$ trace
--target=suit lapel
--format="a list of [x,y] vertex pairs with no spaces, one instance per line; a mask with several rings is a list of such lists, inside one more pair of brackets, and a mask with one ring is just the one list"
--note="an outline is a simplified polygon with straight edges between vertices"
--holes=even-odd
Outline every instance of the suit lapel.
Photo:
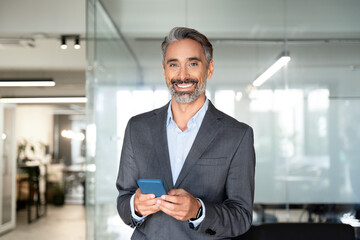
[[214,107],[209,100],[209,105],[208,110],[204,117],[202,124],[192,146],[183,166],[175,185],[175,189],[178,188],[181,183],[187,175],[191,170],[193,166],[214,139],[222,125],[221,121],[218,120],[221,116],[220,112]]
[[173,183],[171,171],[170,161],[168,147],[167,136],[166,123],[168,104],[166,106],[159,109],[155,112],[153,117],[148,121],[151,126],[154,146],[157,156],[156,163],[157,161],[159,171],[164,177],[163,181],[166,189],[173,189]]

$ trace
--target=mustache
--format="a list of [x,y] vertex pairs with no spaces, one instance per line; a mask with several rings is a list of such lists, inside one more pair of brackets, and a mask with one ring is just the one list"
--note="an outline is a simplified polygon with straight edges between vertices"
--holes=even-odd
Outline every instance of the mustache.
[[177,79],[173,79],[171,80],[171,84],[182,84],[186,83],[184,84],[190,83],[197,84],[199,81],[196,79],[186,78],[188,79],[183,80]]

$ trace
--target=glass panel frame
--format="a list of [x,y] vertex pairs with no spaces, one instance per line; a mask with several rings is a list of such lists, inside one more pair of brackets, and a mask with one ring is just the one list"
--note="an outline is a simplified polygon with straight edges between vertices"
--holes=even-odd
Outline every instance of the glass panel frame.
[[16,106],[12,104],[0,104],[0,131],[1,135],[0,142],[0,157],[1,155],[0,164],[1,173],[0,178],[0,234],[15,228],[16,220],[16,162],[15,119],[15,112]]

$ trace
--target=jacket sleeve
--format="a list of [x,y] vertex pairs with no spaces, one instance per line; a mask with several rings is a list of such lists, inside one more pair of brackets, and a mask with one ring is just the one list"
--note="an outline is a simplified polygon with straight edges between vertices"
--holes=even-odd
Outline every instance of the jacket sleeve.
[[219,237],[233,237],[238,236],[246,232],[250,228],[252,221],[252,212],[254,196],[255,157],[255,153],[253,145],[253,132],[251,127],[248,127],[233,156],[227,177],[226,186],[226,199],[221,203],[216,204],[204,201],[206,209],[206,214],[204,219],[197,230],[212,235]]
[[119,194],[117,198],[117,208],[118,212],[124,223],[132,227],[135,227],[142,223],[137,223],[133,220],[131,216],[130,199],[137,189],[137,185],[136,181],[138,177],[138,173],[136,164],[134,160],[134,153],[132,148],[131,137],[131,119],[130,119],[126,128],[120,160],[119,170],[117,179],[116,184]]

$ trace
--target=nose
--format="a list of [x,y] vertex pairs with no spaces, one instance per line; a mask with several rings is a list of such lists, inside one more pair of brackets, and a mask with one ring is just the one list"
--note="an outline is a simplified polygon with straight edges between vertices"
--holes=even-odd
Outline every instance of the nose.
[[188,70],[186,66],[182,66],[179,71],[179,78],[180,80],[184,80],[189,77],[189,75]]

